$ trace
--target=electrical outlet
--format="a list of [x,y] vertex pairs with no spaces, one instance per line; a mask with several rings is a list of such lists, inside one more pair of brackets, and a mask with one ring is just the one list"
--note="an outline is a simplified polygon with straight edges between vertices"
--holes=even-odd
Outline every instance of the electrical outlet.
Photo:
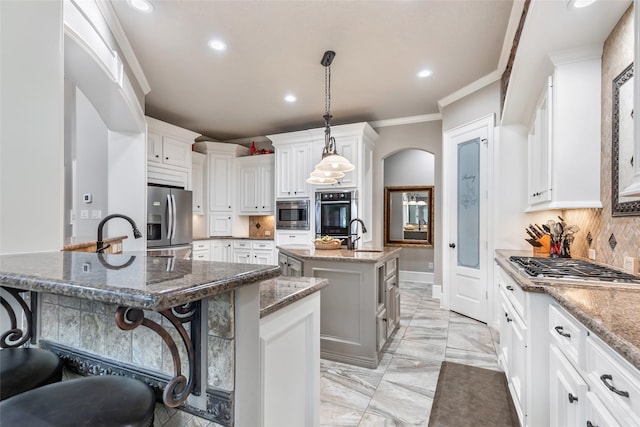
[[98,210],[91,210],[91,219],[95,219],[94,220],[99,218],[98,215]]
[[588,251],[588,255],[589,259],[594,260],[596,259],[596,250],[594,249],[589,249]]
[[80,219],[89,219],[89,214],[88,210],[80,210]]
[[428,264],[428,268],[429,270],[433,270],[433,262],[429,262]]
[[623,268],[624,272],[631,274],[637,274],[638,270],[638,263],[636,258],[632,257],[624,257],[624,261]]
[[264,235],[267,236],[271,236],[271,231],[269,230],[265,230]]

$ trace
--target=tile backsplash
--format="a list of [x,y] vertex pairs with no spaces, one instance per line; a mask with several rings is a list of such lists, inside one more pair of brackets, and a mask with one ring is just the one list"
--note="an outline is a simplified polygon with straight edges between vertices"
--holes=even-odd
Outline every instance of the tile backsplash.
[[[623,266],[624,258],[628,256],[640,258],[640,216],[613,217],[611,192],[612,184],[612,82],[633,60],[633,32],[634,26],[632,5],[623,16],[605,41],[602,62],[602,85],[601,168],[600,172],[602,209],[580,209],[563,211],[563,217],[567,223],[579,225],[580,230],[571,248],[573,256],[588,258],[588,249],[596,249],[596,261],[619,268]],[[589,243],[588,235],[593,239]],[[614,239],[616,244],[610,244]]]

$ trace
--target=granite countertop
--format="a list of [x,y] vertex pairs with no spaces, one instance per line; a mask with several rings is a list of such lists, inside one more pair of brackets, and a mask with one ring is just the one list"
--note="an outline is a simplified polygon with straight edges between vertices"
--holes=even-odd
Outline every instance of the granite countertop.
[[226,240],[230,239],[237,240],[262,240],[273,241],[275,236],[268,236],[256,237],[244,236],[240,237],[232,236],[209,236],[207,237],[203,237],[193,238],[193,241],[197,241],[218,240]]
[[260,287],[260,318],[264,317],[277,311],[327,286],[329,280],[321,278],[299,277],[286,277],[283,276],[261,282]]
[[567,280],[533,279],[527,278],[518,272],[508,260],[511,255],[530,256],[532,252],[496,250],[496,261],[510,277],[514,279],[525,291],[534,292],[545,292],[553,298],[571,314],[638,369],[640,369],[640,328],[638,310],[640,306],[640,286],[636,284],[625,284],[621,283]]
[[[88,247],[96,244],[98,240],[94,237],[71,237],[65,238],[62,250],[67,251],[71,251],[79,249]],[[120,241],[128,238],[127,235],[106,238],[102,239],[105,244]]]
[[70,252],[60,251],[0,256],[0,286],[50,293],[157,311],[199,300],[248,284],[273,278],[281,274],[280,267],[274,266],[184,260],[174,257],[149,257],[143,252],[131,252],[123,254],[99,254],[83,252]]
[[277,246],[281,253],[300,259],[330,261],[362,263],[374,263],[381,262],[399,255],[401,248],[389,247],[368,249],[352,250],[343,249],[319,250],[312,246],[288,246]]

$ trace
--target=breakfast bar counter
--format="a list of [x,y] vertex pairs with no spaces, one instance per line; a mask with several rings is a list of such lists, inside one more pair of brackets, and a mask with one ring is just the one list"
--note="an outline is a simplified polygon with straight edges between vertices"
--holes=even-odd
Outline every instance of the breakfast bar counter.
[[[236,409],[236,401],[248,402],[249,407],[260,407],[255,392],[255,370],[259,368],[260,282],[280,276],[279,266],[195,261],[169,256],[149,256],[145,253],[105,254],[61,251],[0,256],[0,291],[11,325],[3,325],[2,346],[19,346],[29,341],[53,352],[63,359],[66,367],[81,375],[111,374],[128,376],[142,380],[154,389],[162,402],[169,407],[176,407],[223,426],[252,425],[258,415],[250,410]],[[280,295],[275,311],[293,297]],[[325,283],[312,283],[307,292],[317,289]],[[28,325],[20,325],[23,313]],[[306,289],[298,289],[303,295]]]

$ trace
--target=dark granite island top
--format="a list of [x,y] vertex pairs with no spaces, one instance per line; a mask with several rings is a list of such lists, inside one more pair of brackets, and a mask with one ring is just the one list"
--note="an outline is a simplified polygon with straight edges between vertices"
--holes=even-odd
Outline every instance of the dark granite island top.
[[495,259],[498,264],[525,292],[544,292],[553,298],[571,314],[638,369],[640,369],[640,327],[638,309],[640,305],[640,286],[636,284],[630,284],[607,282],[597,282],[582,280],[563,280],[530,278],[520,273],[508,259],[511,256],[530,256],[531,252],[519,251],[497,250]]
[[260,283],[260,318],[264,317],[277,311],[311,294],[320,290],[328,285],[328,279],[305,277],[280,277],[264,281]]
[[280,276],[280,267],[274,266],[184,260],[172,257],[148,257],[145,253],[103,254],[76,252],[46,252],[0,256],[0,286],[49,293],[138,308],[159,311],[216,295],[244,285]]

